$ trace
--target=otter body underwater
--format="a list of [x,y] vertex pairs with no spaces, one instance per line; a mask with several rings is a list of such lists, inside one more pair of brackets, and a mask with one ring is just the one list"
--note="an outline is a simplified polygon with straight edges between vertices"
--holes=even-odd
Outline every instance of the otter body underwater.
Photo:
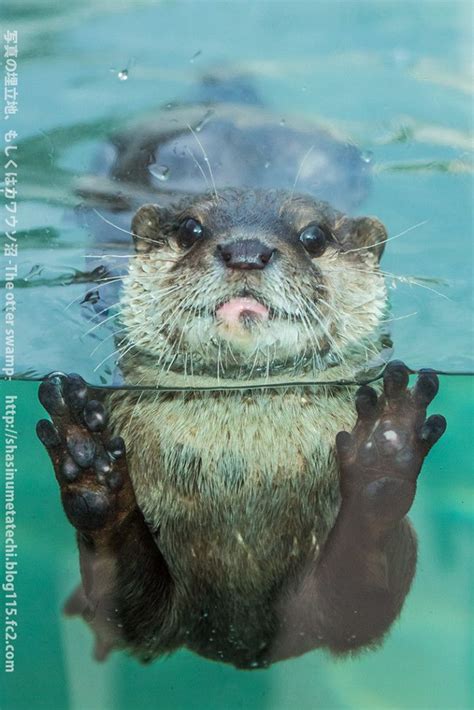
[[[368,180],[358,151],[313,126],[283,131],[256,105],[225,101],[214,106],[207,101],[162,112],[151,124],[117,138],[108,186],[88,190],[135,210],[131,230],[135,247],[121,293],[120,365],[126,382],[150,387],[141,391],[110,391],[101,403],[78,375],[52,374],[40,385],[40,399],[52,418],[38,423],[38,434],[51,456],[67,517],[77,530],[82,582],[65,609],[84,616],[96,634],[96,656],[101,659],[113,648],[127,649],[144,662],[184,646],[204,656],[246,668],[257,668],[320,647],[342,654],[378,644],[400,612],[416,567],[416,536],[407,518],[423,459],[445,430],[443,416],[426,417],[426,408],[438,390],[436,374],[424,370],[408,390],[409,368],[396,361],[385,367],[382,390],[328,384],[352,379],[379,349],[380,331],[386,308],[386,292],[378,264],[387,234],[378,219],[351,217],[320,199],[334,192],[337,208],[354,206],[364,194]],[[149,168],[153,161],[171,168],[166,190],[154,185]],[[154,192],[160,205],[139,203]],[[117,181],[127,185],[117,198]]]

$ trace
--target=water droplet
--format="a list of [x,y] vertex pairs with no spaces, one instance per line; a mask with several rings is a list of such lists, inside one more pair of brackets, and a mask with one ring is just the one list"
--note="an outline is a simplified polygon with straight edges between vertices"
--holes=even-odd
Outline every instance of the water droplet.
[[123,69],[118,72],[117,76],[120,81],[125,81],[127,80],[129,76],[129,72],[128,69]]
[[266,161],[264,165],[264,168],[267,169],[270,167],[271,163],[270,161]]
[[286,124],[286,120],[283,118],[281,118],[280,122],[280,126],[285,126]]
[[202,50],[199,50],[191,57],[190,62],[191,64],[194,63],[195,59],[196,59],[202,54]]
[[373,162],[373,152],[369,150],[361,152],[361,159],[364,163],[369,164]]
[[162,165],[158,165],[149,168],[149,172],[158,180],[164,182],[168,180],[170,176],[170,170],[168,166]]

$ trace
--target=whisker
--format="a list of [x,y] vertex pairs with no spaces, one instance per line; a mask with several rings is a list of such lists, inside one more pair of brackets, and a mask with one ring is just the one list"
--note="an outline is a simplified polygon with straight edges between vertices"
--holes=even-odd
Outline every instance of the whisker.
[[157,241],[149,238],[138,235],[115,224],[103,216],[96,208],[92,208],[95,213],[107,224],[120,231],[129,235],[133,237],[152,244],[157,245]]
[[348,270],[359,273],[366,274],[371,274],[378,273],[391,279],[410,285],[418,286],[432,292],[441,297],[452,302],[454,301],[448,296],[422,283],[415,277],[397,275],[380,269],[376,272],[369,270],[359,269],[349,266],[344,266],[340,268],[326,268],[326,272],[343,272]]
[[102,321],[98,323],[97,323],[84,333],[83,336],[84,337],[88,335],[95,330],[100,327],[104,325],[111,320],[115,319],[121,315],[120,312],[118,312],[106,318]]
[[128,330],[128,326],[124,326],[124,327],[117,330],[116,330],[101,340],[97,346],[91,351],[89,356],[92,357],[99,348],[107,341],[111,338],[116,337],[117,334],[124,331]]
[[214,178],[212,169],[206,152],[199,138],[193,129],[190,124],[186,124],[199,146],[201,150],[206,164],[208,169],[216,200],[218,202],[218,195]]
[[416,224],[395,235],[376,243],[362,247],[357,248],[348,250],[343,252],[344,254],[348,254],[369,249],[373,248],[380,245],[384,244],[399,238],[403,236],[417,228],[426,224],[430,221],[427,219]]
[[293,198],[296,187],[298,181],[302,170],[307,159],[314,149],[315,145],[313,143],[303,157],[301,161],[298,169],[296,175],[290,195],[290,203]]
[[122,258],[129,259],[133,257],[137,257],[141,255],[132,253],[126,254],[122,254],[96,253],[94,254],[84,254],[84,258],[104,259],[109,258]]
[[107,280],[102,279],[100,284],[99,281],[92,282],[90,283],[94,283],[93,289],[89,289],[83,292],[73,299],[64,309],[64,311],[68,310],[73,304],[82,299],[89,293],[92,291],[97,290],[101,288],[109,285],[113,285],[113,283],[123,280],[124,277],[114,277]]
[[108,360],[114,356],[118,354],[116,353],[122,352],[122,354],[118,359],[117,357],[117,361],[133,347],[134,347],[134,343],[131,344],[131,345],[125,348],[122,348],[118,347],[115,351],[108,355],[95,367],[93,371],[95,372]]
[[[148,255],[134,253],[119,255],[121,254],[91,254],[85,255],[85,258],[104,259],[111,258],[115,259],[122,258],[129,260],[136,258],[143,258]],[[169,259],[158,257],[155,252],[153,255],[153,261],[160,261],[166,263],[170,263],[174,264],[178,261],[174,259]],[[127,268],[124,264],[122,268]],[[144,240],[143,236],[139,238]],[[153,241],[152,239],[147,241]]]
[[113,308],[115,308],[120,305],[120,301],[118,301],[113,304],[112,304],[106,306],[101,310],[95,313],[91,316],[91,320],[98,318],[98,317],[104,313],[105,313]]
[[409,318],[415,316],[419,313],[417,312],[413,312],[408,314],[401,316],[393,318],[382,319],[380,323],[385,323],[397,321]]
[[202,175],[207,188],[209,189],[210,185],[207,177],[201,165],[194,155],[191,150],[187,146],[187,151],[200,171]]

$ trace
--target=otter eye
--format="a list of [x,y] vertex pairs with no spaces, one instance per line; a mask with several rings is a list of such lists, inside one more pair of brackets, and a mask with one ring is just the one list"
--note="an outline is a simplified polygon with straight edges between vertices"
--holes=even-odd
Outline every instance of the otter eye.
[[310,224],[302,230],[299,236],[299,239],[308,253],[312,256],[321,256],[325,251],[327,243],[327,237],[323,229],[316,224]]
[[178,232],[178,243],[183,248],[189,248],[203,236],[204,230],[202,225],[196,220],[192,218],[187,218],[180,224]]

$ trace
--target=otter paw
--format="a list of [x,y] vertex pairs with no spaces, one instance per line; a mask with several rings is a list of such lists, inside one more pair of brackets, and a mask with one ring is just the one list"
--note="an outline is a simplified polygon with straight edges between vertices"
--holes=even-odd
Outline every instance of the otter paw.
[[340,485],[343,502],[355,503],[354,508],[367,519],[392,524],[402,519],[411,507],[416,491],[416,482],[424,459],[431,448],[445,431],[446,422],[443,416],[433,415],[426,419],[426,409],[438,391],[439,383],[436,374],[428,370],[421,372],[413,388],[408,390],[409,370],[402,362],[394,361],[387,365],[383,378],[383,393],[379,396],[370,386],[361,386],[356,395],[356,407],[358,418],[352,433],[340,432],[337,436],[336,443],[340,472]]
[[52,373],[39,387],[39,399],[52,418],[52,422],[48,420],[40,420],[37,425],[37,435],[49,453],[61,491],[63,506],[68,519],[75,528],[84,532],[110,528],[119,523],[135,506],[135,499],[127,467],[124,442],[121,437],[109,438],[106,432],[107,414],[102,404],[96,400],[88,398],[87,384],[78,374]]

